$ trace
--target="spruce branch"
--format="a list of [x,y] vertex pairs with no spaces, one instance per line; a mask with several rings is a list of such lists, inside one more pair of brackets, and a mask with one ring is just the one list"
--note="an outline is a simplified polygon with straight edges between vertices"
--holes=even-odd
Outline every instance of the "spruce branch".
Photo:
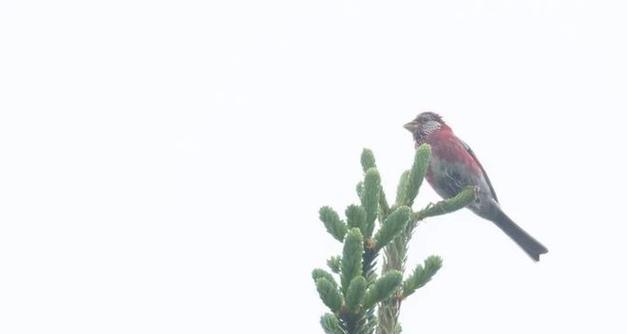
[[388,215],[381,227],[375,235],[374,237],[375,245],[375,249],[379,250],[385,246],[397,236],[405,227],[409,221],[411,213],[411,208],[404,206],[394,210],[391,214]]
[[345,239],[341,264],[341,283],[342,291],[345,293],[352,279],[362,274],[362,259],[364,250],[363,245],[363,238],[359,229],[353,228],[348,233]]
[[397,187],[396,201],[396,206],[400,206],[405,204],[409,202],[407,201],[408,185],[410,173],[410,170],[405,170],[401,175],[398,186]]
[[322,327],[326,334],[347,334],[345,330],[341,327],[339,319],[334,314],[326,313],[321,317],[320,322]]
[[[377,276],[376,271],[376,260],[378,256],[379,250],[375,248],[376,242],[371,237],[374,231],[376,219],[382,216],[379,214],[389,209],[384,197],[385,195],[380,184],[380,176],[376,168],[374,161],[374,157],[369,150],[365,150],[364,158],[362,160],[362,167],[365,173],[363,183],[358,188],[358,193],[360,193],[361,206],[349,213],[354,216],[354,221],[361,222],[364,238],[364,249],[362,266],[363,272],[362,276],[366,279],[367,283],[375,282]],[[359,333],[368,334],[373,332],[377,321],[374,307],[363,308],[357,321],[353,321],[359,329]]]
[[[414,161],[410,170],[402,173],[397,189],[396,206],[406,205],[411,207],[419,191],[428,168],[431,157],[431,148],[428,144],[423,144],[417,148],[414,157]],[[404,274],[407,257],[408,245],[416,224],[414,220],[415,216],[413,213],[410,222],[406,226],[404,231],[389,244],[384,248],[383,274],[390,271],[397,271]],[[398,321],[401,303],[399,298],[390,298],[381,302],[378,312],[379,325],[377,328],[377,334],[396,334],[400,333],[400,325]]]
[[363,195],[363,190],[364,188],[363,181],[359,181],[357,184],[355,189],[358,196],[361,199]]
[[375,226],[375,221],[377,217],[380,191],[380,177],[377,169],[373,167],[367,170],[364,180],[363,186],[363,190],[361,199],[361,203],[366,212],[366,217],[364,237],[369,238],[371,237]]
[[392,295],[395,291],[400,285],[402,281],[402,274],[398,271],[393,270],[388,272],[374,282],[374,284],[370,286],[366,292],[364,300],[364,307],[367,308],[373,307],[377,303]]
[[318,268],[317,268],[312,271],[312,277],[314,281],[314,282],[321,278],[325,278],[326,279],[336,287],[337,287],[337,284],[333,276],[333,275],[322,269]]
[[349,228],[359,228],[363,235],[366,233],[366,226],[367,214],[365,210],[362,206],[352,204],[346,208],[345,213],[347,220],[347,224]]
[[360,285],[367,285],[367,278],[374,274],[373,268],[376,255],[370,250],[364,249],[364,242],[362,234],[358,228],[353,228],[347,233],[344,243],[343,255],[340,264],[340,274],[342,289],[346,302],[346,306],[340,314],[340,323],[347,333],[352,334],[372,334],[376,321],[374,314],[374,309],[363,309],[359,308],[360,298]]
[[342,242],[347,231],[347,227],[345,223],[341,221],[337,213],[331,207],[325,206],[319,210],[319,218],[323,223],[328,233],[332,235],[336,239],[341,242]]
[[321,277],[316,280],[316,286],[320,297],[323,302],[329,309],[335,313],[339,312],[340,309],[343,303],[343,299],[335,284],[331,282],[325,277]]
[[[364,148],[361,155],[361,162],[362,168],[365,174],[370,168],[376,168],[376,161],[373,153],[370,149]],[[388,214],[390,210],[385,194],[382,188],[379,195],[379,204],[382,212],[384,216]]]
[[477,188],[470,186],[468,186],[455,196],[451,198],[440,201],[434,204],[430,204],[422,210],[416,213],[412,217],[412,224],[409,224],[415,226],[416,222],[420,221],[426,218],[451,213],[464,208],[475,200]]
[[337,274],[340,272],[341,258],[340,256],[333,256],[327,260],[327,265],[331,270],[333,272]]
[[[467,187],[454,197],[431,204],[422,210],[412,214],[410,221],[402,233],[384,248],[383,272],[394,270],[404,273],[407,256],[408,247],[414,230],[418,222],[426,218],[450,213],[465,207],[473,201],[476,195],[476,190],[472,187]],[[383,301],[378,311],[378,317],[379,325],[377,328],[377,334],[396,334],[400,333],[400,326],[398,322],[398,318],[400,313],[401,301],[430,280],[442,264],[441,258],[437,257],[430,257],[425,262],[425,267],[419,271],[418,266],[411,277],[406,281],[407,285],[404,284],[403,291],[399,292],[399,298],[391,298]]]
[[356,276],[350,283],[346,294],[345,301],[348,312],[356,313],[360,307],[363,302],[364,297],[366,292],[367,284],[366,279],[362,276]]
[[424,265],[417,265],[410,277],[406,279],[403,283],[403,289],[402,298],[406,298],[417,290],[417,289],[422,287],[431,280],[431,279],[442,266],[442,259],[438,256],[430,256],[424,261]]
[[[413,232],[419,221],[426,218],[453,212],[466,206],[473,201],[476,195],[476,188],[466,188],[455,197],[432,204],[415,213],[411,209],[427,170],[432,152],[428,145],[422,145],[416,151],[412,168],[402,174],[397,188],[395,205],[390,208],[381,185],[381,180],[372,151],[364,149],[361,156],[361,163],[365,178],[356,186],[360,204],[349,205],[345,211],[345,222],[331,207],[321,207],[319,214],[326,229],[334,238],[343,243],[342,255],[329,258],[327,264],[331,272],[319,268],[312,271],[312,276],[321,299],[332,312],[322,316],[320,322],[326,334],[374,334],[375,330],[377,334],[400,334],[401,329],[398,318],[402,301],[429,281],[441,267],[442,259],[436,256],[428,257],[422,265],[416,266],[412,273],[403,281],[408,248]],[[376,261],[380,250],[384,250],[380,277],[377,278]],[[339,285],[336,281],[332,273],[339,274]]]
[[364,148],[361,155],[360,160],[362,168],[364,172],[371,168],[376,168],[376,161],[373,153],[371,149]]
[[431,147],[427,144],[421,144],[416,150],[414,158],[414,162],[410,171],[409,177],[407,183],[407,194],[405,200],[407,205],[411,207],[418,193],[419,189],[426,174],[429,164],[431,157]]

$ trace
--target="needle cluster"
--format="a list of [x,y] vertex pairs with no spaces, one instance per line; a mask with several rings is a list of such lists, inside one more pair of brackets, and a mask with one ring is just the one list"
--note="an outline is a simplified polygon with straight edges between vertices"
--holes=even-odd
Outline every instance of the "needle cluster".
[[[313,270],[312,277],[321,300],[330,312],[323,315],[320,322],[326,334],[397,334],[402,331],[398,320],[402,301],[430,281],[443,264],[439,256],[431,256],[405,276],[408,245],[417,224],[426,218],[449,213],[461,209],[475,199],[475,189],[466,188],[455,197],[428,205],[423,210],[415,211],[411,209],[426,173],[431,155],[430,147],[424,143],[417,150],[412,168],[402,174],[397,190],[395,203],[390,206],[381,185],[381,180],[372,151],[364,149],[361,156],[361,163],[364,174],[363,180],[356,186],[360,204],[352,204],[346,207],[344,220],[332,207],[325,206],[320,209],[319,216],[328,233],[342,244],[342,253],[326,260],[330,271],[319,268]],[[383,260],[379,270],[377,266],[377,258],[383,251]]]

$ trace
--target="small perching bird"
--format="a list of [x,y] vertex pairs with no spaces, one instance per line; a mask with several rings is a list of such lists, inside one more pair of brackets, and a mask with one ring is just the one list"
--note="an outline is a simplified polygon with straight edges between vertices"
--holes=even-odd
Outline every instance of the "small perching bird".
[[491,221],[495,224],[523,249],[533,260],[538,261],[541,254],[549,252],[546,248],[511,220],[501,209],[495,192],[485,171],[470,147],[456,136],[448,125],[443,121],[441,116],[432,112],[423,112],[412,121],[403,126],[411,132],[415,140],[416,148],[425,142],[431,146],[432,155],[426,178],[429,183],[439,195],[445,198],[451,198],[468,186],[474,186],[477,190],[476,200],[468,206],[474,212],[481,217]]

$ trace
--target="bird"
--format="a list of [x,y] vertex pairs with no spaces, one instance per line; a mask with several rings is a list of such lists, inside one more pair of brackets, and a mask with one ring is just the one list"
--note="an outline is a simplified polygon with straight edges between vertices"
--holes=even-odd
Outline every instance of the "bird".
[[534,261],[539,261],[541,254],[546,254],[549,250],[524,230],[505,214],[500,205],[495,191],[485,170],[471,148],[463,141],[456,136],[440,115],[430,111],[421,113],[414,119],[403,127],[411,132],[415,141],[415,149],[425,143],[431,145],[431,158],[427,170],[426,179],[437,194],[446,199],[455,196],[467,186],[473,186],[476,190],[475,200],[466,206],[477,215],[492,222],[523,249]]

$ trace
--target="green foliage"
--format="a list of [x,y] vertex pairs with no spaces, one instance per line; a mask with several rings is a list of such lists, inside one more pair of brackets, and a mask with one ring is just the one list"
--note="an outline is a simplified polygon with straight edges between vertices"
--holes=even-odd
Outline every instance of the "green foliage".
[[326,334],[347,334],[345,330],[341,327],[339,319],[334,314],[326,313],[321,318],[320,322],[322,327]]
[[336,285],[325,278],[321,277],[315,281],[317,289],[321,299],[326,306],[330,308],[334,312],[338,312],[342,305],[342,297],[339,292]]
[[375,168],[376,166],[375,158],[373,153],[370,149],[364,148],[361,155],[361,165],[364,172],[368,172],[366,171],[371,168]]
[[[361,162],[362,168],[365,173],[371,168],[376,168],[376,164],[375,160],[374,155],[370,149],[363,149],[361,156]],[[381,188],[379,196],[379,204],[382,211],[387,214],[390,210],[385,194]],[[358,184],[358,193],[361,198],[361,191]]]
[[347,220],[347,224],[349,228],[359,228],[363,235],[365,234],[366,228],[366,224],[367,214],[365,210],[362,206],[354,205],[355,204],[348,206],[345,212]]
[[369,287],[366,293],[364,300],[364,307],[369,308],[373,306],[377,303],[391,296],[396,290],[400,285],[402,281],[402,275],[399,271],[393,270],[383,275],[382,277],[376,280],[374,284]]
[[334,278],[331,274],[326,271],[322,269],[317,268],[312,271],[312,277],[314,281],[314,282],[321,278],[325,278],[326,279],[330,282],[337,288],[337,284]]
[[405,199],[408,206],[412,206],[413,202],[417,195],[420,187],[425,176],[428,168],[431,157],[431,150],[430,146],[426,144],[423,144],[418,147],[416,151],[413,165],[410,172],[407,189],[407,194]]
[[426,218],[450,213],[466,207],[469,204],[475,200],[476,194],[476,188],[468,186],[470,187],[467,187],[455,196],[451,198],[437,202],[436,204],[430,204],[424,209],[419,212],[415,213],[413,219],[416,221]]
[[337,213],[331,208],[327,206],[323,206],[319,211],[319,219],[323,222],[326,229],[329,234],[339,241],[342,242],[347,231],[347,227],[345,223],[341,221]]
[[409,221],[411,213],[411,208],[404,206],[398,208],[388,215],[381,227],[375,235],[374,238],[378,250],[385,246],[403,230]]
[[362,303],[365,295],[367,284],[366,279],[362,276],[356,276],[350,283],[348,289],[346,293],[346,303],[347,309],[351,312],[355,313],[358,309]]
[[331,270],[332,272],[336,273],[336,274],[340,272],[341,258],[340,256],[333,256],[327,260],[327,265]]
[[[413,212],[411,207],[419,191],[431,157],[431,151],[429,145],[421,145],[416,151],[412,168],[402,174],[397,189],[395,205],[390,209],[381,185],[381,180],[372,151],[364,149],[360,158],[365,179],[356,186],[361,205],[349,205],[345,211],[345,223],[331,207],[321,207],[319,214],[326,229],[334,238],[343,243],[342,255],[328,258],[327,264],[332,272],[339,275],[339,285],[332,273],[319,268],[312,271],[312,277],[322,301],[334,313],[327,313],[319,320],[326,334],[374,334],[375,330],[377,334],[400,334],[401,327],[398,320],[402,300],[427,283],[442,266],[441,258],[434,256],[427,258],[422,265],[418,265],[410,276],[403,282],[403,274],[407,257],[408,245],[417,222],[428,217],[449,213],[464,207],[473,201],[476,196],[474,187],[465,189],[453,198],[429,205],[419,212]],[[381,269],[381,276],[377,278],[377,258],[382,249],[384,254]],[[375,232],[377,219],[381,223]]]
[[442,266],[442,259],[438,256],[430,256],[424,261],[424,265],[417,265],[411,276],[403,282],[403,298],[407,297],[430,281],[431,279]]
[[380,189],[380,177],[376,168],[370,168],[366,172],[361,200],[362,205],[366,212],[366,217],[364,237],[369,238],[372,236],[375,224],[374,224],[378,214],[378,208]]
[[359,229],[353,228],[348,233],[345,239],[341,264],[341,281],[342,291],[346,291],[352,279],[362,274],[362,257],[364,252],[362,235]]
[[359,198],[361,199],[363,195],[363,190],[364,188],[363,181],[361,181],[357,183],[356,188],[356,192]]
[[408,183],[409,183],[410,170],[406,170],[406,171],[402,173],[397,187],[396,202],[396,206],[400,206],[407,202]]

